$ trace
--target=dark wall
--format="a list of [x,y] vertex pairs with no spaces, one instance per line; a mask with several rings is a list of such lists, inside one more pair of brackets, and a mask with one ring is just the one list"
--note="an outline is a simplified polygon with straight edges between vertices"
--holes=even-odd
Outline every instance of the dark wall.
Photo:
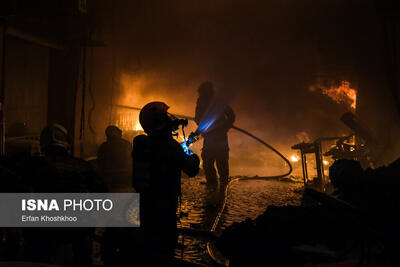
[[400,64],[398,52],[400,48],[400,44],[398,40],[400,36],[399,5],[398,1],[385,0],[383,1],[371,1],[372,5],[368,9],[364,10],[364,16],[363,25],[359,29],[357,34],[360,37],[356,45],[361,48],[358,51],[358,58],[357,70],[359,74],[359,88],[357,106],[357,114],[361,119],[371,130],[377,140],[376,144],[371,144],[371,148],[375,158],[376,165],[386,164],[400,157],[400,123],[399,86],[400,74],[399,70]]
[[48,123],[59,123],[65,127],[66,127],[70,134],[72,139],[74,139],[75,119],[75,107],[76,92],[78,84],[79,70],[79,50],[75,49],[63,50],[57,50],[51,49],[49,56],[49,68],[48,91],[48,114],[47,119]]
[[[5,85],[5,96],[6,100],[5,109],[6,135],[38,135],[47,122],[47,90],[49,49],[8,36],[6,43]],[[17,123],[22,123],[26,125],[26,133],[10,133],[10,129]]]

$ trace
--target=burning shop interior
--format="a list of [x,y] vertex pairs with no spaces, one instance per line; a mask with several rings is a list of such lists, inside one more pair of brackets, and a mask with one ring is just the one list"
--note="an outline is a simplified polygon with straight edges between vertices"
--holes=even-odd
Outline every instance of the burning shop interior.
[[398,266],[400,261],[397,254],[399,234],[397,214],[400,208],[400,200],[397,193],[400,183],[400,108],[399,69],[400,7],[396,0],[270,0],[204,1],[88,0],[2,0],[0,6],[0,174],[3,193],[70,192],[140,193],[140,228],[31,228],[1,227],[0,265],[10,266],[129,266],[375,266]]

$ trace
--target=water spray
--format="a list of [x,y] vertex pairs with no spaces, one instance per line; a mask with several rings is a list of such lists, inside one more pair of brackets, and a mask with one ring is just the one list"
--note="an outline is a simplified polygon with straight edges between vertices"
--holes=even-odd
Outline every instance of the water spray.
[[[214,108],[207,110],[207,111],[203,116],[203,118],[200,122],[196,131],[192,132],[189,136],[187,140],[186,140],[184,132],[184,127],[182,127],[183,137],[184,135],[184,142],[180,144],[184,150],[186,154],[191,155],[194,153],[189,149],[190,145],[199,140],[200,138],[200,134],[204,133],[210,130],[223,110],[223,108],[214,105]],[[189,120],[194,120],[194,118],[183,116],[186,120],[191,119]]]

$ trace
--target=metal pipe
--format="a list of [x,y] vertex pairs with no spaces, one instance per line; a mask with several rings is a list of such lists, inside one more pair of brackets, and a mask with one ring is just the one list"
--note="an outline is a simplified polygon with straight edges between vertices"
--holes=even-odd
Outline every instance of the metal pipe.
[[140,111],[141,109],[141,108],[129,106],[116,104],[111,104],[111,106],[121,108],[127,109],[136,110]]
[[[126,109],[135,110],[140,111],[142,108],[130,106],[117,104],[111,104],[112,107],[116,107]],[[180,118],[184,118],[189,120],[193,120],[195,119],[194,117],[186,116],[187,115],[174,114],[170,113],[173,115]]]
[[34,43],[38,45],[56,49],[63,50],[67,47],[63,45],[58,43],[44,38],[39,36],[28,33],[14,27],[7,27],[6,34],[20,39]]

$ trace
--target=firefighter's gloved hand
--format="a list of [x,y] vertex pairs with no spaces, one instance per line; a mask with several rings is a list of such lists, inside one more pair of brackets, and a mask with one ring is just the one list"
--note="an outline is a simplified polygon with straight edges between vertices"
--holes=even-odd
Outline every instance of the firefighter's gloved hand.
[[198,156],[196,155],[198,154],[193,154],[189,156],[194,162],[194,164],[199,166],[200,164],[200,160]]
[[200,169],[199,167],[200,163],[199,157],[196,154],[188,155],[182,151],[181,155],[183,156],[182,159],[182,171],[188,175],[190,177],[195,177],[198,173]]
[[195,154],[193,154],[189,156],[191,168],[190,166],[189,170],[185,173],[187,173],[189,177],[195,177],[198,173],[200,169],[200,161],[199,157]]

